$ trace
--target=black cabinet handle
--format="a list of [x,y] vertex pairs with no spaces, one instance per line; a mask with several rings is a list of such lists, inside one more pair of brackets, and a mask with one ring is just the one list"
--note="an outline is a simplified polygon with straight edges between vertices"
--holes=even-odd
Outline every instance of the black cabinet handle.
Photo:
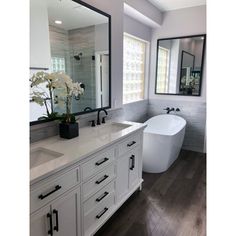
[[105,214],[105,213],[108,209],[106,206],[103,211],[96,216],[97,220],[98,219],[104,214]]
[[100,197],[95,200],[98,202],[99,202],[109,194],[109,192],[104,192],[104,194],[100,196]]
[[135,144],[136,144],[136,141],[132,141],[132,142],[127,144],[128,147],[130,147]]
[[56,185],[55,188],[55,189],[44,195],[42,194],[37,197],[42,200],[53,193],[59,190],[60,188],[61,190],[61,186],[60,185]]
[[98,184],[102,183],[103,181],[109,177],[108,175],[104,175],[101,179],[96,181],[95,183]]
[[52,216],[49,212],[47,215],[47,218],[49,218],[50,229],[48,231],[48,235],[49,235],[53,236],[52,223]]
[[130,170],[133,170],[135,166],[135,155],[131,155],[130,159],[131,161],[131,165]]
[[94,164],[98,166],[109,160],[109,158],[104,158],[104,159],[97,162]]
[[53,215],[54,213],[56,217],[56,226],[54,226],[54,231],[55,229],[58,233],[59,229],[58,216],[58,211],[54,209],[53,211]]

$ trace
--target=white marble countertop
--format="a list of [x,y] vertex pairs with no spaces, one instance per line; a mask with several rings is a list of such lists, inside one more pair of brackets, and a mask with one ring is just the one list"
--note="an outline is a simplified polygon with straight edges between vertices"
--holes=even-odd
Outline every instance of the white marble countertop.
[[88,127],[80,128],[78,137],[71,139],[64,139],[56,136],[39,141],[31,144],[29,149],[32,151],[38,148],[45,148],[55,152],[59,152],[63,155],[54,159],[37,166],[30,169],[30,183],[32,184],[54,173],[79,161],[80,161],[104,148],[109,146],[123,138],[141,129],[143,129],[147,126],[145,124],[133,122],[126,121],[122,121],[114,124],[125,124],[130,126],[117,132],[116,130],[110,130],[109,125],[114,122],[108,122],[99,126],[93,127]]

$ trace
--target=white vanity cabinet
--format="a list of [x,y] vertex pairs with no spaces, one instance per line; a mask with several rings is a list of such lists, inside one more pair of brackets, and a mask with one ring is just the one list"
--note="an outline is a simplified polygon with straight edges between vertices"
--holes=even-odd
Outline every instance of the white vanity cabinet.
[[139,186],[140,186],[141,189],[142,177],[142,133],[137,134],[139,135],[131,135],[133,136],[127,138],[126,140],[119,144],[118,148],[117,165],[116,190],[116,195],[117,203],[122,202],[126,199],[127,195],[128,195]]
[[56,200],[31,215],[30,224],[30,236],[41,236],[52,235],[63,236],[67,235],[74,236],[81,236],[80,201],[80,190],[79,188],[63,195]]
[[124,135],[124,138],[118,140],[106,146],[93,154],[83,158],[65,170],[63,170],[35,183],[31,187],[31,193],[30,197],[31,201],[30,232],[30,236],[38,236],[57,235],[64,236],[68,235],[73,236],[85,236],[94,235],[97,231],[129,197],[135,191],[142,186],[142,152],[143,126],[138,130],[128,135]]
[[30,236],[40,236],[55,235],[62,236],[66,235],[77,236],[81,236],[81,227],[80,204],[80,173],[79,166],[76,165],[73,169],[70,169],[51,176],[43,180],[36,183],[31,186],[30,197],[30,209],[31,213],[30,220]]

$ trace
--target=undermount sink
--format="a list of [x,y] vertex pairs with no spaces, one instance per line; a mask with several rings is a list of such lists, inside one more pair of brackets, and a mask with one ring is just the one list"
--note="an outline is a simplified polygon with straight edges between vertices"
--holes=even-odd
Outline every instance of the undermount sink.
[[110,123],[112,124],[102,125],[98,126],[99,133],[115,133],[127,128],[131,126],[132,125],[120,123]]
[[58,152],[53,151],[45,148],[39,147],[40,148],[36,148],[32,150],[31,149],[30,156],[30,168],[32,168],[40,165],[44,163],[52,160],[59,157],[63,156],[63,154]]
[[120,123],[111,123],[111,124],[100,128],[105,129],[111,130],[109,131],[111,132],[117,132],[127,128],[131,126],[132,125]]

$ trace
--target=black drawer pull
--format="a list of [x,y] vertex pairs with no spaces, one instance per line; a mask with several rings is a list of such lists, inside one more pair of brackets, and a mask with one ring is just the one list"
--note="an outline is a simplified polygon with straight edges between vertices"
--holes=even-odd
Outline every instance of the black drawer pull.
[[132,142],[127,144],[128,147],[130,147],[135,144],[136,144],[136,141],[132,141]]
[[49,218],[50,229],[48,231],[48,235],[49,235],[53,236],[52,223],[52,216],[49,212],[47,215],[47,218]]
[[130,159],[131,161],[131,165],[130,170],[133,170],[135,166],[135,155],[131,155]]
[[108,175],[104,175],[101,179],[96,181],[96,182],[94,183],[99,184],[109,177]]
[[104,192],[104,194],[95,200],[98,202],[99,202],[109,194],[109,192]]
[[98,166],[109,160],[109,158],[104,158],[104,159],[97,162],[94,164]]
[[55,229],[58,233],[59,229],[58,216],[58,211],[54,209],[53,211],[53,215],[54,213],[56,217],[56,226],[54,226],[54,231]]
[[59,190],[60,188],[61,190],[61,186],[60,185],[56,185],[55,188],[55,189],[48,193],[44,195],[42,195],[42,194],[37,197],[42,200],[43,199],[55,192]]
[[106,206],[103,211],[96,216],[97,220],[98,219],[104,214],[105,214],[105,213],[108,209]]

